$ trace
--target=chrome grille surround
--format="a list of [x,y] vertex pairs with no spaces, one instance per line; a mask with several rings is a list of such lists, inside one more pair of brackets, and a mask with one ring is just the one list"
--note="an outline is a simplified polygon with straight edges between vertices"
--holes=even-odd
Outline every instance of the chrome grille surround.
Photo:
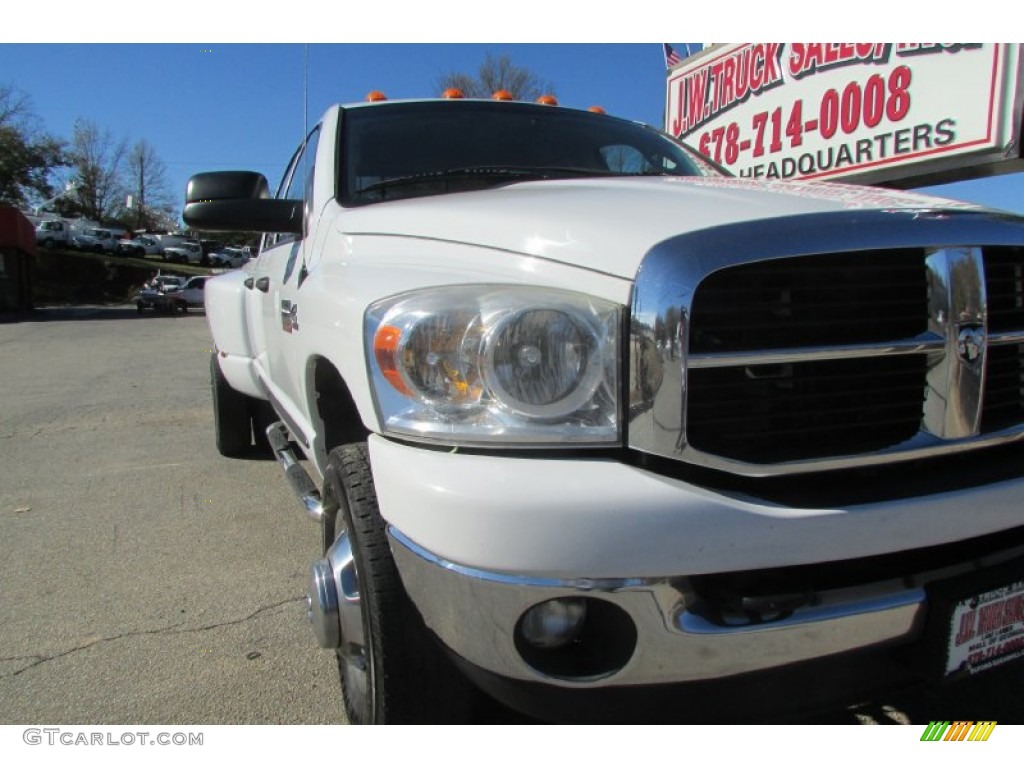
[[[1009,374],[1012,403],[1019,395],[1021,420],[982,429],[989,350],[1024,344],[1024,321],[1019,329],[1001,322],[990,332],[985,263],[987,250],[1011,255],[1009,262],[1024,266],[1024,219],[990,212],[954,210],[855,210],[758,221],[703,230],[664,241],[647,253],[639,269],[633,297],[630,330],[628,384],[628,446],[641,452],[746,476],[768,476],[875,465],[947,454],[1024,439],[1024,362]],[[746,457],[699,449],[687,431],[693,371],[742,370],[750,377],[753,367],[814,365],[827,361],[863,361],[864,366],[909,357],[921,363],[919,412],[903,414],[917,425],[901,440],[860,451],[838,452],[824,450],[776,459]],[[921,256],[921,321],[919,333],[851,343],[787,346],[784,339],[755,348],[689,352],[700,331],[693,305],[707,278],[724,270],[776,260],[860,254],[866,259],[915,248]],[[1008,301],[1024,309],[1024,278],[1018,293]]]

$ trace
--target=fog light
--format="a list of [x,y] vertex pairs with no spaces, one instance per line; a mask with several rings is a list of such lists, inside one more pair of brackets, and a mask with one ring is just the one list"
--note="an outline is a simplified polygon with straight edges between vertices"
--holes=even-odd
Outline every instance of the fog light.
[[534,606],[523,615],[521,622],[521,630],[523,638],[534,647],[544,649],[561,648],[571,643],[579,637],[586,619],[586,601],[581,598],[558,598]]

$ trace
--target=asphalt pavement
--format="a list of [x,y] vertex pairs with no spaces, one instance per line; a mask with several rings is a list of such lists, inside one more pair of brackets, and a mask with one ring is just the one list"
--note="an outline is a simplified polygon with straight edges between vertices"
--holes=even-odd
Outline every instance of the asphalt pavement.
[[307,567],[318,554],[319,536],[290,491],[274,461],[220,458],[213,441],[208,365],[211,343],[203,313],[140,315],[132,306],[47,309],[0,321],[0,532],[4,553],[0,565],[0,723],[151,724],[343,723],[334,656],[318,648],[304,616]]

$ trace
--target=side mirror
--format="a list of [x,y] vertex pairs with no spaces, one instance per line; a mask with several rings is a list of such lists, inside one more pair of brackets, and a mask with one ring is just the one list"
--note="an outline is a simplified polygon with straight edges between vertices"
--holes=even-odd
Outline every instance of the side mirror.
[[186,202],[182,217],[186,224],[195,229],[203,231],[246,231],[303,234],[303,201],[270,198],[268,182],[262,174],[244,171],[198,173],[189,180],[186,190]]

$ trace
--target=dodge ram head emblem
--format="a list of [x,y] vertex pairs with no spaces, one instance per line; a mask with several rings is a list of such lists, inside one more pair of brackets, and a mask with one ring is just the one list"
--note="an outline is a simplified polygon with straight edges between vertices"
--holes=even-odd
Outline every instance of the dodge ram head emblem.
[[986,333],[983,325],[963,325],[958,330],[957,345],[958,356],[964,363],[973,364],[980,358],[984,350],[986,342]]

